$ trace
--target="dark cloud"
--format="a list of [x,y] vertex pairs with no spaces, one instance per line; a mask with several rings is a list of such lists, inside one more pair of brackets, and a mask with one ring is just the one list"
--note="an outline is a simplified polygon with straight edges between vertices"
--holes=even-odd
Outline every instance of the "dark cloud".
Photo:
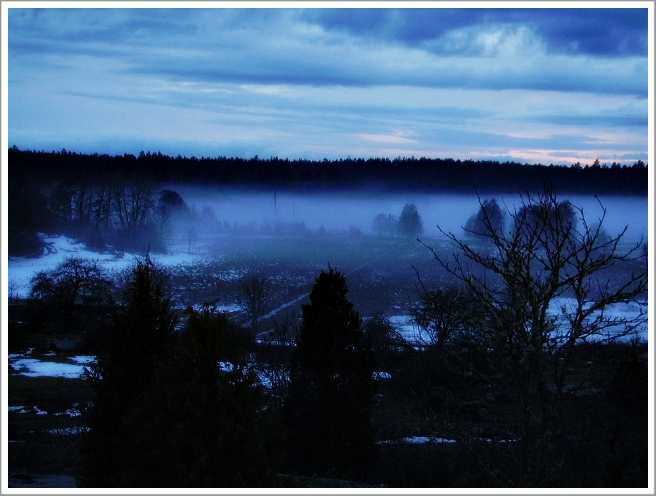
[[[199,81],[327,86],[351,86],[400,85],[442,88],[527,89],[647,95],[647,58],[634,59],[621,66],[627,77],[618,77],[617,66],[606,66],[594,61],[555,60],[545,63],[538,57],[548,58],[547,54],[533,51],[534,36],[518,29],[523,26],[540,34],[550,51],[565,55],[646,55],[646,9],[161,9],[10,9],[9,59],[33,64],[38,55],[114,57],[130,72]],[[494,28],[493,57],[486,53],[488,28]],[[313,32],[311,27],[319,25],[329,32]],[[453,34],[453,29],[470,28],[466,33]]]
[[544,9],[533,13],[533,9],[529,9],[528,14],[534,17],[533,24],[546,41],[552,50],[569,54],[584,54],[602,56],[647,56],[648,50],[648,12],[647,8],[637,9],[610,8],[612,9],[571,9],[557,10],[552,13],[545,13]]
[[[545,42],[549,50],[555,53],[576,54],[600,56],[646,56],[648,51],[648,12],[646,8],[569,8],[481,9],[477,8],[455,9],[419,9],[340,9],[310,10],[305,13],[306,18],[323,26],[328,29],[345,31],[356,36],[366,36],[414,44],[439,39],[450,31],[463,28],[484,27],[506,24],[529,27]],[[465,52],[468,47],[464,46],[460,48]]]

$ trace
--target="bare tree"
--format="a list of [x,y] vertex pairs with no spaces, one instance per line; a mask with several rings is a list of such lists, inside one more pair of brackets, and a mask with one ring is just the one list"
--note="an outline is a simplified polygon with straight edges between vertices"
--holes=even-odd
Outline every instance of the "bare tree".
[[156,187],[148,181],[138,179],[134,179],[127,184],[123,184],[116,187],[113,197],[116,212],[121,229],[139,229],[145,226],[156,206]]
[[398,222],[395,216],[390,214],[378,213],[372,222],[372,228],[375,233],[380,236],[383,235],[394,236],[397,229]]
[[258,344],[257,360],[253,365],[259,376],[261,381],[266,385],[270,392],[270,399],[280,408],[286,396],[290,378],[291,357],[293,353],[295,339],[298,332],[299,322],[295,312],[275,316],[272,320],[273,328],[266,338]]
[[261,319],[266,313],[268,307],[271,294],[269,281],[265,276],[259,275],[250,275],[245,278],[240,287],[240,291],[244,305],[249,316],[251,329],[256,332]]
[[112,282],[102,267],[96,261],[70,257],[53,269],[39,272],[31,279],[31,298],[42,305],[51,306],[61,317],[63,331],[70,331],[73,323],[80,314],[82,308],[87,307],[106,304],[111,301]]
[[420,281],[419,296],[421,301],[419,305],[413,309],[413,317],[418,326],[423,329],[427,336],[424,344],[439,353],[448,345],[452,344],[456,341],[463,342],[469,341],[474,327],[479,318],[477,305],[465,289],[454,286],[450,286],[443,288],[428,288]]
[[95,224],[102,229],[104,233],[107,233],[113,225],[112,223],[113,217],[113,209],[112,209],[114,202],[113,198],[114,188],[112,188],[111,184],[103,184],[98,189],[93,202],[92,213],[92,217]]
[[[642,256],[641,241],[624,250],[620,246],[627,228],[611,237],[602,228],[606,210],[596,224],[588,224],[582,210],[568,203],[559,203],[552,190],[546,189],[536,196],[524,195],[519,210],[508,211],[515,229],[508,233],[495,228],[495,220],[481,209],[484,229],[480,234],[488,238],[487,248],[479,251],[450,233],[445,233],[456,250],[450,259],[429,247],[441,266],[462,283],[477,303],[484,317],[476,324],[476,331],[487,354],[498,385],[506,391],[511,391],[515,401],[521,406],[522,472],[533,483],[545,483],[549,477],[547,460],[553,449],[556,421],[564,406],[563,394],[585,386],[586,377],[574,376],[572,366],[576,344],[594,341],[611,342],[634,334],[645,326],[647,303],[647,265]],[[634,316],[613,316],[609,309],[613,304],[634,303],[640,309]]]

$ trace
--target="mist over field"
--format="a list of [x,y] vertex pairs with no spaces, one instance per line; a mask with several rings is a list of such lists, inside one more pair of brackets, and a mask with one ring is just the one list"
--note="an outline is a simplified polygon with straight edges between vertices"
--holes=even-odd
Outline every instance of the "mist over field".
[[[415,193],[409,192],[387,193],[345,191],[341,192],[319,193],[314,192],[298,193],[251,189],[234,189],[170,184],[166,187],[177,191],[185,200],[190,207],[195,207],[198,211],[207,206],[213,210],[219,222],[240,225],[253,225],[256,229],[264,225],[273,225],[277,222],[288,223],[302,223],[313,232],[322,227],[331,232],[345,232],[353,227],[371,235],[373,218],[380,213],[398,216],[407,203],[415,204],[423,221],[424,235],[430,237],[444,237],[440,230],[462,236],[465,222],[480,208],[479,199],[475,194],[447,193]],[[595,196],[594,195],[560,195],[559,200],[569,200],[574,206],[582,209],[587,222],[592,225],[600,220],[605,207],[606,215],[602,225],[609,234],[618,234],[627,226],[626,240],[637,241],[642,237],[647,238],[648,226],[647,210],[648,196]],[[512,213],[521,205],[522,199],[521,195],[485,194],[480,196],[480,201],[495,198],[503,208]]]

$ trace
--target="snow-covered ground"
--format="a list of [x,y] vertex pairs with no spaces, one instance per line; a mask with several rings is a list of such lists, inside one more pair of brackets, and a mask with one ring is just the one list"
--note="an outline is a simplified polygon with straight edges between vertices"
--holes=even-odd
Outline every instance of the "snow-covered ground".
[[410,315],[394,315],[388,317],[389,322],[399,334],[403,337],[406,342],[420,346],[430,343],[430,338],[429,334],[418,326],[414,318]]
[[[29,377],[55,377],[72,379],[84,377],[85,367],[95,362],[95,357],[86,355],[70,356],[58,356],[51,354],[33,356],[33,349],[29,349],[25,353],[8,355],[8,364],[19,374]],[[264,387],[271,388],[272,384],[271,378],[264,371],[258,370],[251,365],[246,368],[255,370],[260,382]],[[231,362],[221,361],[217,364],[223,372],[232,372],[235,367]],[[9,411],[17,411],[21,413],[28,411],[29,407],[17,406],[10,406]],[[379,372],[379,378],[387,378],[392,376],[384,372]]]
[[[64,236],[49,236],[43,238],[49,247],[40,258],[33,259],[10,257],[8,261],[8,296],[25,297],[29,294],[31,280],[38,271],[51,270],[71,256],[95,260],[111,273],[123,270],[133,265],[138,256],[129,254],[99,253],[88,250],[85,245]],[[389,317],[390,322],[407,341],[418,346],[430,342],[428,334],[418,327],[410,315],[394,315]],[[167,267],[196,264],[205,261],[204,257],[173,250],[170,254],[151,254],[152,261]],[[613,305],[607,309],[606,316],[611,318],[634,317],[639,314],[639,306],[634,303]],[[555,316],[562,315],[562,307],[572,307],[573,300],[566,298],[555,298],[550,308],[550,313]],[[228,313],[242,311],[241,307],[237,305],[220,307],[220,310]],[[648,336],[646,324],[638,330],[636,335],[646,341]],[[295,300],[271,312],[269,316],[274,314],[282,308],[297,301]],[[230,277],[241,277],[242,273],[229,274]],[[303,294],[298,300],[307,296]]]
[[[117,272],[128,268],[134,264],[137,256],[132,254],[124,253],[100,253],[89,250],[83,243],[76,243],[73,239],[63,236],[44,236],[43,239],[49,247],[44,251],[44,255],[38,258],[31,258],[9,257],[8,262],[8,295],[16,297],[28,297],[30,289],[30,281],[38,272],[53,269],[70,257],[76,257],[94,260],[110,272]],[[173,250],[168,254],[151,254],[151,258],[155,263],[165,266],[171,266],[194,263],[202,259],[199,255],[189,254]]]
[[[604,311],[603,319],[610,324],[604,331],[600,333],[600,338],[609,335],[626,333],[625,325],[621,324],[617,325],[612,323],[619,322],[623,319],[629,322],[638,318],[647,311],[647,307],[641,307],[637,302],[610,304]],[[559,297],[552,300],[548,310],[550,315],[556,317],[558,323],[562,326],[562,330],[567,330],[567,321],[566,317],[569,313],[572,316],[577,305],[575,298]],[[623,339],[630,339],[634,337],[647,341],[648,337],[648,328],[646,321],[636,327],[635,331]],[[600,316],[600,312],[594,312],[587,321],[593,321]]]
[[[411,315],[396,315],[388,317],[391,324],[403,337],[410,344],[421,346],[431,342],[428,333],[419,327]],[[623,319],[629,320],[638,318],[641,313],[641,306],[635,302],[611,304],[605,309],[604,318],[610,323],[616,320]],[[564,311],[573,313],[576,303],[574,298],[559,297],[553,299],[549,307],[549,314],[561,322],[561,332],[566,331],[567,327]],[[629,340],[635,337],[648,341],[648,326],[646,322],[636,327],[635,332],[621,338],[623,340]],[[599,338],[604,338],[614,333],[623,334],[626,328],[622,325],[611,325],[600,334]],[[594,312],[589,320],[594,320],[600,312]],[[643,314],[647,308],[642,308]]]
[[55,358],[47,355],[43,357],[33,357],[29,349],[25,354],[8,354],[8,364],[21,374],[30,377],[38,377],[42,376],[66,378],[80,378],[84,374],[85,366],[90,364],[94,361],[94,357],[90,356],[74,356],[63,358]]

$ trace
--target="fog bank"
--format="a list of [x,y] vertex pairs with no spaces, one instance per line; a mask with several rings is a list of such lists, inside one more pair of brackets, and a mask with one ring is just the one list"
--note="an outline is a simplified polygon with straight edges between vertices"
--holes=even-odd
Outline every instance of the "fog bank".
[[[414,202],[423,221],[424,236],[441,237],[440,229],[460,236],[467,219],[478,211],[479,199],[473,194],[379,193],[344,192],[338,193],[298,193],[208,188],[170,185],[171,189],[178,191],[190,207],[194,207],[199,211],[208,205],[215,213],[217,220],[234,225],[253,225],[257,227],[279,223],[302,223],[309,229],[313,231],[323,228],[331,232],[345,231],[354,227],[365,233],[372,233],[372,221],[377,214],[391,214],[398,217],[406,204]],[[602,206],[607,210],[603,225],[609,234],[618,234],[628,224],[625,240],[637,240],[642,236],[647,237],[648,227],[648,196],[603,196],[598,199],[590,195],[558,195],[559,201],[568,200],[575,206],[581,208],[589,225],[597,223],[603,214]],[[521,203],[521,195],[484,195],[481,200],[495,198],[506,211],[513,212]]]

